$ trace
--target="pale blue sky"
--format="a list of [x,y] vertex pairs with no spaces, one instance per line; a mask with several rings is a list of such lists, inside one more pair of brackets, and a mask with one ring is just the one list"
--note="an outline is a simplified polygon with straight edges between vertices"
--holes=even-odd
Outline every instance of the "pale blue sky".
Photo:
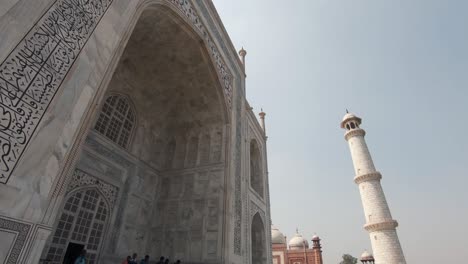
[[468,1],[394,0],[296,0],[292,1],[264,0],[214,0],[215,5],[237,50],[244,46],[248,53],[246,58],[248,99],[257,112],[262,106],[267,113],[268,149],[272,219],[274,224],[290,238],[297,226],[309,240],[315,231],[322,239],[325,264],[338,263],[343,252],[357,256],[370,245],[367,233],[363,230],[364,218],[358,190],[353,181],[353,168],[348,148],[339,125],[346,108],[362,117],[367,141],[376,166],[383,174],[382,184],[393,215],[401,223],[398,232],[408,263],[467,263],[466,240],[468,233]]

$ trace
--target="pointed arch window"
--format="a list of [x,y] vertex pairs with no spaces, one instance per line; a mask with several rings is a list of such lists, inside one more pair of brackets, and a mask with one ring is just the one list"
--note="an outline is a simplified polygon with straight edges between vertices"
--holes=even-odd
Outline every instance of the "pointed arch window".
[[103,243],[105,228],[108,223],[110,211],[105,199],[96,188],[87,188],[76,192],[72,195],[68,197],[65,203],[55,231],[50,242],[51,243],[46,256],[50,264],[63,264],[66,256],[67,247],[71,243],[82,245],[87,251],[87,263],[92,264],[99,263],[98,258]]
[[95,126],[95,130],[114,142],[124,148],[128,147],[135,124],[135,113],[130,103],[129,99],[121,95],[112,95],[107,98],[102,108]]

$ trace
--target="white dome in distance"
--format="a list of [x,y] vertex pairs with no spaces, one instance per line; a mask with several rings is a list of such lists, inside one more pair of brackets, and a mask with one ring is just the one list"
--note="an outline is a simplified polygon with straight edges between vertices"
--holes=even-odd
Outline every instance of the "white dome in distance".
[[361,258],[361,260],[369,260],[374,259],[372,255],[373,254],[371,254],[366,250],[362,253]]
[[277,228],[273,225],[272,224],[271,228],[272,244],[286,244],[286,241],[284,236],[282,232],[280,232],[278,228]]
[[306,239],[302,237],[302,235],[297,232],[299,231],[296,231],[296,233],[294,237],[292,237],[288,244],[290,249],[303,249],[305,245],[305,248],[309,248],[309,244],[307,240]]

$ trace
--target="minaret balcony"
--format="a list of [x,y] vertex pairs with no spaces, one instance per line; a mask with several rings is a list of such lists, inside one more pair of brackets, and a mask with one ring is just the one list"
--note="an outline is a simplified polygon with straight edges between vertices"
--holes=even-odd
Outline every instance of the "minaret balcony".
[[376,171],[376,172],[369,173],[367,174],[359,175],[354,178],[354,182],[357,184],[359,184],[363,182],[371,181],[376,180],[381,180],[382,178],[382,177],[381,173]]
[[398,226],[398,222],[396,220],[390,219],[391,220],[386,220],[379,222],[372,222],[365,225],[364,224],[364,229],[369,232],[379,231],[384,230],[393,230]]
[[366,133],[365,130],[358,128],[359,129],[355,129],[347,131],[344,136],[345,140],[347,141],[351,138],[357,136],[365,136]]

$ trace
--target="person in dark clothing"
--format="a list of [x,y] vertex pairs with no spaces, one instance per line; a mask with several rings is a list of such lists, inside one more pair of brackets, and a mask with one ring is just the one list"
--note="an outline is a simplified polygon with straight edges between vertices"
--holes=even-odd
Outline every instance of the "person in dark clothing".
[[83,249],[80,254],[78,258],[75,260],[74,264],[85,264],[87,263],[86,258],[86,253],[87,253],[85,249]]
[[161,256],[159,262],[156,263],[159,264],[164,264],[165,260],[165,257],[163,256]]
[[164,263],[167,264],[169,264],[169,260],[170,259],[166,258]]
[[146,255],[145,258],[140,261],[140,264],[149,264],[149,255]]
[[132,257],[128,263],[131,264],[138,264],[137,257],[137,253],[133,253]]
[[174,263],[176,264],[180,264],[181,262],[182,261],[178,260]]
[[126,259],[121,263],[124,264],[130,264],[131,258],[131,256],[127,256]]

